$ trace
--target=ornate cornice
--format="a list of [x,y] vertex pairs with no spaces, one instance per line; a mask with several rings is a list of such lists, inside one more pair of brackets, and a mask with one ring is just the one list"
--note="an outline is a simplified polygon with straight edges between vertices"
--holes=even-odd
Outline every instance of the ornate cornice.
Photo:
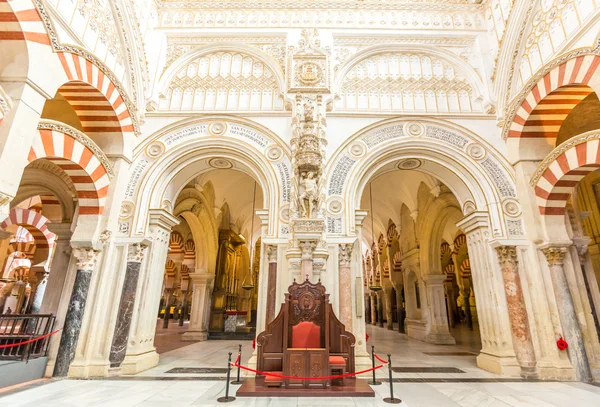
[[[107,77],[112,81],[123,100],[130,114],[134,128],[135,135],[139,135],[140,131],[138,117],[138,111],[135,104],[137,100],[137,94],[134,86],[132,89],[133,103],[130,99],[128,93],[114,73],[99,59],[92,53],[80,47],[73,45],[65,45],[61,44],[53,23],[49,15],[43,0],[33,0],[44,24],[54,52],[67,52],[75,54],[88,60],[96,66]],[[131,64],[128,68],[132,69]]]
[[535,186],[543,174],[553,162],[555,162],[556,158],[568,150],[578,145],[587,143],[592,140],[600,139],[600,130],[593,130],[588,132],[587,132],[569,139],[561,144],[549,153],[538,167],[530,179],[530,185]]
[[114,171],[110,162],[100,147],[86,135],[80,131],[72,127],[62,123],[46,119],[41,119],[38,125],[38,129],[58,131],[69,135],[84,145],[92,151],[105,168],[111,180],[114,176]]
[[306,0],[302,1],[290,0],[266,1],[247,2],[241,1],[206,1],[202,0],[192,1],[177,1],[161,0],[159,8],[184,8],[204,10],[206,9],[229,10],[297,10],[326,9],[359,10],[420,10],[427,9],[440,10],[481,11],[481,0],[442,0],[438,1],[428,0],[389,0],[384,2],[379,0],[351,1],[345,0]]

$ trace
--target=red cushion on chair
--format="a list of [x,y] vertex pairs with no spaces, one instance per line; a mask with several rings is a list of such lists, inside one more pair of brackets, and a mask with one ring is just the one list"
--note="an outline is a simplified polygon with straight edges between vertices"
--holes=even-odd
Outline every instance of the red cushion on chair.
[[346,363],[345,359],[341,356],[329,356],[329,364],[332,365],[345,365]]
[[304,321],[292,327],[292,348],[321,348],[320,333],[320,327],[312,322]]

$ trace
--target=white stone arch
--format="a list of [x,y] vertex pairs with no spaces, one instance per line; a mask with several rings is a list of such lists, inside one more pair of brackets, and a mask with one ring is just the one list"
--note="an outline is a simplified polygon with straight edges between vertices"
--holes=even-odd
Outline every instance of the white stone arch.
[[209,54],[217,52],[233,52],[245,54],[260,60],[274,73],[279,92],[282,98],[286,88],[285,83],[285,77],[281,67],[273,58],[264,52],[256,48],[238,43],[221,42],[217,44],[213,44],[197,48],[179,57],[169,65],[161,76],[157,88],[159,94],[166,95],[169,85],[179,70],[196,59]]
[[438,58],[452,65],[454,69],[460,72],[468,82],[476,93],[475,97],[481,97],[483,102],[482,106],[485,106],[489,98],[487,90],[479,76],[472,67],[468,65],[465,61],[455,54],[438,47],[423,45],[415,46],[411,45],[393,44],[385,44],[368,47],[358,52],[351,58],[344,63],[336,74],[333,88],[335,93],[339,94],[341,86],[345,78],[354,66],[368,58],[381,54],[398,52],[399,53],[419,53]]
[[290,154],[289,147],[276,135],[265,127],[246,119],[215,115],[216,116],[184,120],[170,125],[156,133],[136,148],[135,157],[130,170],[130,179],[125,192],[125,200],[122,206],[119,230],[124,235],[137,236],[144,235],[147,230],[150,209],[164,209],[172,213],[177,196],[192,179],[207,171],[222,168],[229,168],[244,172],[257,181],[264,194],[264,208],[269,210],[269,235],[278,235],[284,228],[287,219],[280,219],[279,208],[289,203],[291,175]]
[[[400,169],[418,170],[442,181],[456,196],[464,215],[477,211],[488,212],[492,238],[523,238],[524,232],[512,167],[492,146],[468,130],[447,121],[429,118],[415,119],[401,119],[395,118],[381,121],[358,131],[336,150],[326,170],[329,226],[338,222],[340,226],[337,231],[327,230],[331,233],[353,234],[355,230],[354,210],[360,209],[360,198],[365,187],[372,178],[383,173]],[[341,214],[336,215],[333,208]],[[339,204],[331,205],[340,201],[342,209]]]

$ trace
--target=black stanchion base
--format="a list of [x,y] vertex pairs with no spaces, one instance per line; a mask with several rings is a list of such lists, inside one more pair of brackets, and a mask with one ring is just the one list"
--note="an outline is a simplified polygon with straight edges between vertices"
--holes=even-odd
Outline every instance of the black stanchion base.
[[368,381],[367,384],[372,385],[381,385],[382,383],[383,382],[375,381]]
[[398,404],[402,403],[402,400],[398,398],[390,398],[388,397],[383,399],[384,402],[392,404]]
[[240,385],[244,382],[236,380],[235,381],[231,381],[230,384],[233,385]]
[[218,402],[223,403],[232,402],[236,400],[236,397],[230,396],[226,396],[228,397],[221,397],[217,399]]

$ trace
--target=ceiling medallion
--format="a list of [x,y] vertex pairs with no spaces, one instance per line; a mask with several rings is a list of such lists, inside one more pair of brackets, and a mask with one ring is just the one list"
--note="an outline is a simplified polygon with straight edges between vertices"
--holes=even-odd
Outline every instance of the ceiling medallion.
[[421,161],[417,159],[407,159],[398,163],[397,168],[401,170],[412,170],[418,168],[422,165]]
[[280,159],[282,157],[283,153],[282,149],[278,146],[272,146],[267,149],[266,154],[267,158],[272,161],[276,161]]
[[219,136],[224,134],[227,130],[227,124],[223,122],[219,121],[217,121],[211,123],[208,128],[210,134],[215,136]]
[[405,124],[404,128],[404,132],[410,136],[417,137],[418,137],[422,136],[425,132],[425,127],[422,123],[416,122],[409,122]]
[[208,161],[208,164],[212,167],[216,169],[229,169],[233,167],[233,163],[230,161],[226,159],[222,158],[213,158]]
[[289,205],[286,204],[285,206],[281,207],[279,214],[280,220],[285,223],[288,223],[290,214],[289,211]]
[[155,141],[148,146],[145,151],[146,151],[146,155],[151,158],[155,158],[160,156],[165,152],[166,148],[164,144],[160,141]]

